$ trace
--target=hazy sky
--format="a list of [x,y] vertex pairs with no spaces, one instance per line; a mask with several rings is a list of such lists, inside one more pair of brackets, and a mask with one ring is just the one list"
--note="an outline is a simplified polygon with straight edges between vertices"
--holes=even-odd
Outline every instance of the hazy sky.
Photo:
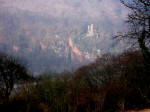
[[1,6],[14,7],[25,10],[36,12],[44,13],[54,15],[67,15],[65,16],[71,15],[71,16],[75,15],[75,16],[79,14],[85,14],[89,15],[94,18],[94,17],[98,17],[103,16],[104,12],[108,17],[115,18],[124,18],[127,13],[126,9],[123,7],[119,0],[0,0],[0,4]]

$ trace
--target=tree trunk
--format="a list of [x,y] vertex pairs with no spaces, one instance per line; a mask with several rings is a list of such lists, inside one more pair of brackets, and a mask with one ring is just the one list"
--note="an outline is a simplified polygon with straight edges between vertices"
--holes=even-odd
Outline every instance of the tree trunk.
[[150,73],[150,53],[148,47],[146,47],[145,42],[145,33],[146,33],[144,29],[141,36],[141,37],[138,38],[139,46],[141,50],[142,54],[143,55],[146,68],[147,72]]
[[125,103],[123,99],[121,102],[121,112],[125,112]]

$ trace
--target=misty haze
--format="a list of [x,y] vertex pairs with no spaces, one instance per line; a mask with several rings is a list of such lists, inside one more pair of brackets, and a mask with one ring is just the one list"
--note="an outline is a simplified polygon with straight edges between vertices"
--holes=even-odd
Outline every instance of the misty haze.
[[149,112],[148,108],[150,108],[150,26],[150,0],[0,0],[0,111],[5,112],[12,110],[15,112],[131,112],[135,109],[135,112]]

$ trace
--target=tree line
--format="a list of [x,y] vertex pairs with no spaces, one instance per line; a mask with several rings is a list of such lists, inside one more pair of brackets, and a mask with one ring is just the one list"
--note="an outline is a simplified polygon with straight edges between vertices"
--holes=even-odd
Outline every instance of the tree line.
[[[111,112],[120,111],[124,112],[131,109],[138,109],[150,107],[150,82],[149,84],[150,76],[150,48],[149,44],[150,38],[150,0],[120,0],[124,5],[130,9],[130,12],[126,21],[129,27],[128,31],[124,32],[116,37],[116,39],[127,39],[133,44],[137,45],[119,54],[112,54],[108,53],[103,55],[99,57],[93,62],[87,65],[85,65],[79,68],[74,72],[65,71],[61,73],[51,72],[53,71],[46,72],[38,76],[34,77],[29,73],[25,66],[22,65],[19,61],[14,58],[7,55],[2,54],[0,57],[0,109],[5,111],[26,112]],[[15,89],[15,85],[21,85],[16,88]]]

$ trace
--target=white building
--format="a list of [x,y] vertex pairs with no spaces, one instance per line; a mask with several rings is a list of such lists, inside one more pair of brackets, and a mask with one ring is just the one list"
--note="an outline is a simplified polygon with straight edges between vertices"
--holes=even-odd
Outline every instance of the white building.
[[87,36],[94,36],[94,25],[92,24],[90,25],[88,25],[88,29]]

